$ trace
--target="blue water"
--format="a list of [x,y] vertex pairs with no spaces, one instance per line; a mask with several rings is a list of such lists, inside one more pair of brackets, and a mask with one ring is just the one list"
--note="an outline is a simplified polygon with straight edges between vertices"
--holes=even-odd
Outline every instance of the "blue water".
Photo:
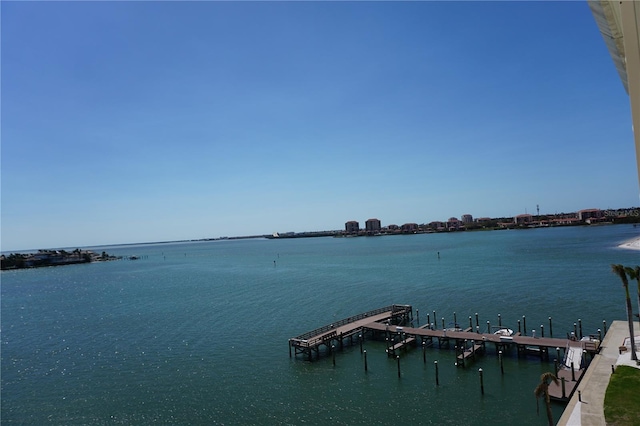
[[[3,424],[326,424],[388,424],[392,423],[477,425],[496,424],[546,425],[544,410],[537,416],[533,391],[542,372],[553,370],[551,364],[507,354],[502,376],[497,359],[491,352],[466,369],[455,367],[453,351],[428,348],[426,365],[419,349],[401,357],[402,378],[397,378],[397,364],[386,357],[382,342],[366,341],[369,370],[366,374],[358,345],[338,354],[335,368],[330,357],[312,363],[289,357],[288,338],[334,321],[393,303],[414,305],[423,324],[428,314],[452,323],[454,311],[462,326],[478,312],[481,325],[497,325],[497,315],[513,329],[525,314],[528,329],[537,329],[552,316],[554,337],[564,337],[580,317],[585,335],[603,327],[602,321],[625,320],[624,293],[618,278],[610,272],[610,263],[640,264],[640,252],[616,248],[621,242],[640,236],[640,229],[629,225],[603,226],[358,238],[323,238],[268,240],[236,240],[97,248],[114,255],[139,255],[144,259],[6,272],[1,273],[1,415]],[[478,368],[484,369],[485,395],[480,394]],[[434,363],[438,360],[440,385],[435,384]],[[564,407],[553,405],[556,420]]]

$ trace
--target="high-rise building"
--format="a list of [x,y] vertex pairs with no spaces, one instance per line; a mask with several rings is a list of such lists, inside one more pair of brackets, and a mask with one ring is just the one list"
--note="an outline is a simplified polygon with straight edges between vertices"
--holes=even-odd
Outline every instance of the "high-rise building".
[[365,229],[367,233],[376,233],[380,232],[381,228],[381,224],[380,220],[373,218],[372,219],[368,219],[365,223]]
[[463,214],[461,217],[462,222],[466,224],[471,223],[473,223],[473,216],[470,214]]
[[359,231],[359,222],[355,221],[349,221],[345,223],[345,232],[348,234],[357,234]]

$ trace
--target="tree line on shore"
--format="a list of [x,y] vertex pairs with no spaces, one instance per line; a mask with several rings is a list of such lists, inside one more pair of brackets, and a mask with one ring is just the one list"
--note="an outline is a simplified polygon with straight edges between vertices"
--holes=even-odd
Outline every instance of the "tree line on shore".
[[12,253],[8,255],[0,255],[0,270],[32,268],[50,266],[56,266],[85,263],[97,261],[113,260],[117,258],[109,255],[104,251],[99,255],[91,251],[76,249],[70,252],[63,250],[40,250],[36,253]]

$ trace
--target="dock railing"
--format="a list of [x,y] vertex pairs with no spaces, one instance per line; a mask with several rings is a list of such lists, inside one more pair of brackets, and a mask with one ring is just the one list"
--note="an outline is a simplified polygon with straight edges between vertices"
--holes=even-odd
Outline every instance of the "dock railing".
[[380,314],[386,312],[393,312],[411,309],[410,305],[396,305],[394,304],[356,315],[351,317],[345,318],[330,324],[305,333],[290,340],[307,340],[325,333],[343,325],[351,323],[362,319]]

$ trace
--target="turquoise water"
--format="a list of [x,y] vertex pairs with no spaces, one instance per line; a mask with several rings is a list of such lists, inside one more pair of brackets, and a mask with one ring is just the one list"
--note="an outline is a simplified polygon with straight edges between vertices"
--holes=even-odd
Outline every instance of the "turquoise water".
[[[109,262],[1,273],[1,415],[3,424],[369,424],[408,422],[415,424],[547,424],[543,410],[538,417],[533,392],[540,374],[554,367],[533,358],[506,357],[502,377],[496,356],[487,355],[466,369],[455,368],[453,351],[428,348],[426,365],[418,349],[401,358],[402,378],[397,378],[397,364],[386,357],[382,342],[365,341],[369,370],[366,374],[358,345],[337,355],[335,368],[330,357],[312,363],[289,357],[288,338],[351,315],[395,303],[412,305],[420,311],[420,321],[425,323],[427,312],[452,323],[454,311],[462,326],[478,311],[481,325],[497,325],[497,316],[514,329],[525,314],[528,329],[538,328],[552,316],[554,337],[563,337],[580,317],[585,334],[602,327],[602,322],[625,318],[624,294],[617,277],[610,272],[610,263],[640,264],[640,252],[615,248],[620,243],[640,235],[640,229],[628,225],[358,238],[321,238],[273,240],[237,240],[98,248],[111,254],[146,256],[143,260]],[[485,395],[480,394],[478,368],[484,369]],[[440,385],[435,385],[434,360],[438,360]],[[563,406],[554,405],[554,415],[559,418]]]

